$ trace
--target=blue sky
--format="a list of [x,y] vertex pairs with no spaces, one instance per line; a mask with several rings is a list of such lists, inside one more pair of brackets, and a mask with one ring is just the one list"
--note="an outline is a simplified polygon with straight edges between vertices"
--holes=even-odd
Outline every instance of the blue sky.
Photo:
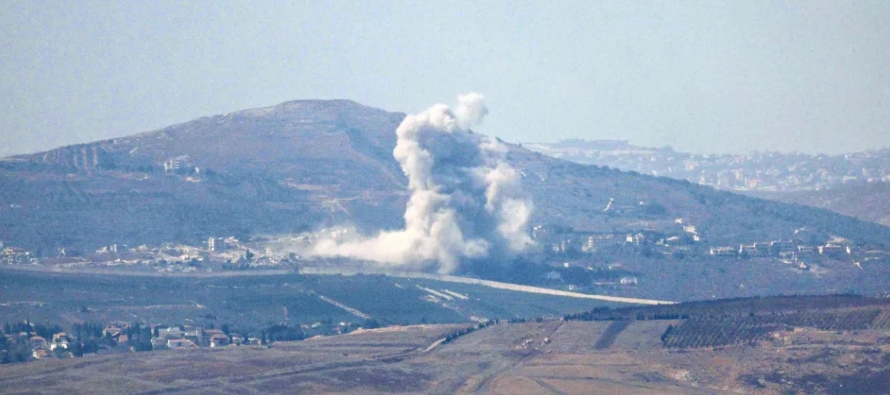
[[39,151],[64,145],[133,134],[204,116],[276,104],[287,100],[344,98],[392,111],[416,112],[438,102],[452,103],[457,94],[474,91],[486,94],[491,112],[479,131],[515,142],[555,141],[563,138],[620,139],[647,146],[670,145],[681,151],[724,153],[773,150],[836,153],[890,147],[890,1],[733,1],[668,2],[524,1],[449,2],[445,1],[365,1],[211,2],[7,1],[0,7],[0,155]]

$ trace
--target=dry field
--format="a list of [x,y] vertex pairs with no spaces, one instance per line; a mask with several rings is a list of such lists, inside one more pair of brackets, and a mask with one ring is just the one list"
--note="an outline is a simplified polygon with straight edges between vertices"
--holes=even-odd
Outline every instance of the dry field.
[[111,355],[65,360],[49,360],[0,367],[0,394],[204,394],[382,393],[584,394],[847,393],[880,393],[887,391],[890,334],[875,329],[851,332],[803,330],[777,333],[767,341],[739,346],[682,350],[664,349],[659,338],[672,321],[588,322],[547,321],[492,325],[446,343],[436,342],[464,325],[438,325],[393,327],[296,342],[281,342],[269,347],[240,347]]

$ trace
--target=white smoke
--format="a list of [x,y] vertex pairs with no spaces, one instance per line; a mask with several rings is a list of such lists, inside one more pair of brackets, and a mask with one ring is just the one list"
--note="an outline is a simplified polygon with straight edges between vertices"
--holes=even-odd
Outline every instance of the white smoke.
[[480,123],[488,111],[481,94],[472,93],[458,97],[458,103],[454,110],[440,103],[418,114],[408,115],[396,130],[397,143],[393,153],[409,181],[410,196],[404,216],[405,229],[381,232],[376,237],[366,238],[341,232],[320,237],[311,248],[310,255],[325,257],[339,256],[381,262],[389,265],[424,267],[433,265],[442,273],[454,272],[463,260],[506,257],[521,250],[531,241],[526,229],[532,207],[531,202],[523,196],[517,172],[506,161],[507,149],[503,144],[472,132],[470,128]]

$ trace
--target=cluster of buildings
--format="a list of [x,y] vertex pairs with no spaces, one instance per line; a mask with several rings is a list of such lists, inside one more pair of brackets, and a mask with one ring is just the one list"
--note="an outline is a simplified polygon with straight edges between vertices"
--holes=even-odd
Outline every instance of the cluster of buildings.
[[852,255],[852,248],[849,244],[832,242],[816,246],[803,244],[795,240],[775,240],[775,241],[725,246],[710,247],[708,254],[713,257],[726,258],[737,258],[741,257],[754,258],[774,257],[794,260],[822,256],[834,259],[843,258]]
[[[104,326],[74,325],[69,333],[58,327],[49,328],[29,323],[15,324],[13,330],[8,323],[6,333],[0,332],[0,337],[5,336],[5,342],[0,342],[0,358],[2,363],[27,361],[36,359],[85,357],[100,354],[145,351],[248,346],[261,346],[277,341],[293,341],[319,335],[345,334],[367,325],[377,325],[375,320],[371,323],[337,322],[324,321],[290,327],[286,322],[273,325],[260,332],[260,337],[228,330],[228,325],[222,325],[220,329],[189,325],[153,325],[143,326],[121,322],[114,322]],[[12,353],[22,354],[14,358],[4,358]]]
[[260,345],[265,341],[256,337],[249,337],[236,333],[227,333],[218,329],[208,329],[188,325],[176,327],[160,326],[152,326],[145,328],[151,332],[150,346],[137,344],[140,335],[129,330],[131,325],[125,323],[113,323],[103,329],[100,337],[92,339],[100,344],[94,349],[78,348],[89,339],[79,339],[70,333],[62,332],[54,333],[51,338],[46,338],[33,331],[25,331],[18,333],[5,334],[7,344],[15,344],[24,341],[29,348],[31,359],[58,358],[69,358],[77,356],[87,356],[95,354],[127,351],[177,349],[208,347],[212,348],[229,346]]
[[140,270],[151,270],[163,273],[253,269],[279,266],[283,260],[288,261],[290,257],[278,257],[253,250],[234,237],[209,237],[203,245],[195,246],[180,244],[166,244],[158,246],[141,245],[133,247],[121,244],[113,243],[99,247],[92,252],[74,251],[60,247],[54,256],[35,256],[25,249],[19,247],[7,246],[0,240],[0,264],[15,265],[34,264],[73,269],[84,267],[102,268],[125,267]]
[[67,333],[63,332],[53,334],[51,341],[34,333],[30,334],[28,341],[31,346],[32,356],[35,359],[40,359],[60,354],[66,356],[74,356],[69,350],[69,346],[71,339]]
[[885,259],[888,254],[882,251],[858,251],[848,240],[841,238],[832,239],[822,244],[805,243],[799,236],[793,239],[724,245],[703,245],[703,238],[696,226],[689,224],[678,218],[674,222],[674,226],[660,231],[650,230],[642,230],[630,232],[590,232],[576,231],[551,225],[538,225],[533,228],[533,237],[542,248],[543,254],[578,258],[588,255],[608,255],[629,248],[646,256],[681,259],[693,256],[704,256],[714,258],[774,258],[806,268],[804,260],[822,259],[864,261],[871,259]]
[[5,246],[1,240],[0,243],[0,264],[25,264],[34,262],[35,258],[31,256],[30,252],[22,248],[10,246]]
[[156,331],[152,330],[155,335],[151,338],[152,349],[156,350],[167,349],[176,349],[206,347],[216,348],[230,345],[260,345],[262,340],[255,337],[244,337],[237,333],[227,333],[218,329],[206,329],[199,327],[186,325],[181,327],[166,327],[160,328]]
[[843,155],[814,155],[772,152],[764,153],[702,155],[678,152],[668,148],[648,148],[631,145],[628,141],[603,140],[597,141],[573,140],[556,143],[525,144],[527,148],[549,155],[584,164],[593,164],[646,174],[681,179],[726,190],[747,191],[776,191],[780,192],[825,189],[851,182],[890,182],[890,149],[855,153]]
[[648,247],[652,253],[659,253],[670,256],[674,256],[680,253],[691,252],[696,244],[703,240],[695,225],[686,224],[679,218],[674,221],[675,226],[670,229],[661,231],[651,230],[641,230],[629,232],[600,232],[578,231],[551,225],[537,225],[533,227],[532,236],[541,247],[544,254],[568,255],[609,253],[622,246],[641,247]]

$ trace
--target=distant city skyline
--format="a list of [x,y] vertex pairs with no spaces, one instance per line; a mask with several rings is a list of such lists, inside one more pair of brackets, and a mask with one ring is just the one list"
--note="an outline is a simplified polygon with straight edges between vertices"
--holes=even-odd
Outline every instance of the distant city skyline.
[[0,91],[0,156],[48,150],[60,146],[130,135],[202,117],[300,99],[347,99],[388,111],[417,112],[437,102],[452,104],[458,94],[474,91],[485,94],[491,113],[477,131],[513,142],[553,142],[568,138],[627,140],[635,145],[703,154],[769,151],[837,154],[890,147],[890,1],[616,2],[563,1],[559,2],[391,2],[309,1],[256,3],[247,1],[137,2],[84,1],[51,3],[12,0],[0,5]]

